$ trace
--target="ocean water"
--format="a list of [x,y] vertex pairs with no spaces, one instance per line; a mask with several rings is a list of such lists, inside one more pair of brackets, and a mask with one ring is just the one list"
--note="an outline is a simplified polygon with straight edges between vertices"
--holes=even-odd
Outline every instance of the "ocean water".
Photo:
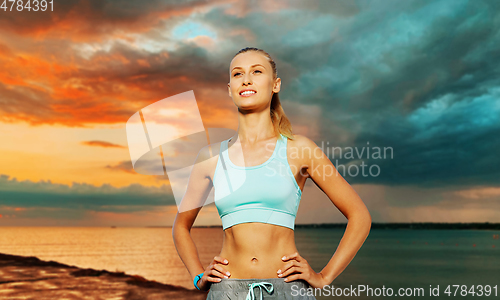
[[[394,230],[372,229],[365,243],[345,270],[320,294],[316,291],[317,299],[330,299],[349,298],[345,296],[326,296],[329,292],[354,287],[357,293],[348,297],[360,299],[387,299],[391,297],[376,293],[390,292],[390,287],[395,295],[399,288],[405,288],[407,293],[415,294],[420,287],[423,295],[418,299],[474,299],[481,298],[492,299],[500,297],[500,240],[493,237],[500,231],[476,230]],[[14,255],[35,256],[43,260],[51,260],[84,268],[102,269],[140,275],[151,280],[192,288],[192,283],[188,273],[178,255],[171,234],[171,228],[43,227],[0,227],[0,252]],[[297,249],[317,273],[325,266],[335,252],[344,232],[340,229],[297,228],[295,232]],[[222,228],[193,228],[192,233],[202,262],[205,267],[221,250],[223,233]],[[373,290],[374,296],[366,296],[367,292],[359,293],[359,285]],[[429,289],[439,287],[439,296],[429,296]],[[483,297],[471,295],[473,285],[476,293],[483,287]],[[487,284],[491,287],[490,296],[486,296],[488,289]],[[445,293],[448,286],[451,296]],[[452,285],[460,285],[454,296],[456,288]]]

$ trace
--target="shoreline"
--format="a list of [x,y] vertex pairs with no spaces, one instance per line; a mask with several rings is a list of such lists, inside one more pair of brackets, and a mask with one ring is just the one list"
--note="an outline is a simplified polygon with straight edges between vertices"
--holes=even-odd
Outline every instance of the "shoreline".
[[[457,223],[437,222],[418,222],[396,223],[386,223],[372,222],[371,229],[380,230],[395,230],[400,229],[407,230],[405,229],[416,230],[500,230],[500,223],[482,222]],[[85,228],[108,228],[112,229],[129,228],[172,228],[172,226],[164,225],[127,226],[112,225],[96,226],[11,226],[3,225],[5,226],[0,226],[0,228],[19,227],[64,227],[68,228],[72,227]],[[345,229],[347,225],[347,222],[343,223],[328,223],[306,224],[295,224],[295,228],[305,229],[316,228],[336,228]],[[213,228],[222,229],[222,225],[197,225],[192,228]]]
[[[481,222],[469,223],[422,222],[394,223],[382,223],[372,222],[371,229],[388,229],[392,230],[399,229],[413,229],[420,230],[418,229],[435,230],[448,230],[452,229],[457,230],[500,230],[500,223]],[[295,228],[346,228],[347,223],[319,223],[317,224],[295,224]],[[207,226],[193,226],[193,228],[223,228],[219,225],[209,225]],[[172,228],[172,226],[145,226],[145,228]],[[118,228],[115,226],[111,228]]]
[[116,272],[77,267],[53,261],[44,261],[34,256],[22,256],[0,253],[0,299],[112,299],[193,299],[198,300],[206,299],[207,293],[198,291],[194,289],[190,290],[180,286],[161,283],[153,280],[148,280],[138,275],[130,275],[123,272]]

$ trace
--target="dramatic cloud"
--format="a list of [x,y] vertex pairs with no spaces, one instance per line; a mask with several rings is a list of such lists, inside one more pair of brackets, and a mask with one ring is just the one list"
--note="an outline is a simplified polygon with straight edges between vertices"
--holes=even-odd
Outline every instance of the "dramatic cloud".
[[[72,210],[84,210],[111,212],[136,212],[148,210],[155,210],[155,207],[159,207],[169,205],[175,205],[175,201],[168,186],[164,185],[158,188],[154,187],[146,187],[136,184],[121,188],[116,188],[107,184],[97,187],[92,185],[75,183],[71,186],[52,183],[51,181],[45,182],[18,181],[14,178],[9,180],[9,176],[5,175],[0,175],[0,188],[1,200],[0,205],[8,207],[33,207]],[[19,210],[21,215],[25,210]]]
[[[254,46],[268,51],[275,60],[282,83],[280,98],[295,131],[312,139],[326,152],[329,147],[340,147],[344,154],[352,148],[354,156],[329,156],[339,169],[351,184],[387,187],[388,200],[383,205],[402,205],[391,214],[407,215],[400,210],[412,206],[414,197],[427,197],[419,213],[422,217],[431,206],[455,203],[459,208],[472,200],[481,200],[475,214],[480,215],[484,207],[497,207],[500,172],[500,159],[494,150],[500,147],[500,61],[500,2],[494,1],[269,1],[246,2],[242,1],[124,1],[72,0],[55,3],[54,12],[34,14],[30,12],[2,13],[0,27],[0,122],[90,129],[94,126],[125,124],[129,117],[141,108],[172,95],[193,89],[204,126],[237,129],[237,111],[227,91],[229,63],[240,48]],[[140,184],[117,189],[105,184],[99,187],[76,183],[72,186],[11,180],[1,178],[0,204],[10,208],[35,206],[68,209],[108,210],[112,212],[146,210],[174,203],[170,190],[148,188]],[[90,151],[117,151],[126,143],[97,136],[74,142]],[[136,175],[125,157],[119,157],[101,164],[99,168],[128,176]],[[391,148],[391,156],[379,158],[373,155],[378,149]],[[371,167],[376,176],[361,176],[361,164]],[[388,212],[379,212],[380,219],[393,220]],[[6,141],[4,147],[13,153],[15,149]]]
[[104,141],[87,141],[81,143],[85,145],[91,146],[106,147],[104,148],[111,147],[122,148],[126,148],[125,146],[119,145],[118,145]]

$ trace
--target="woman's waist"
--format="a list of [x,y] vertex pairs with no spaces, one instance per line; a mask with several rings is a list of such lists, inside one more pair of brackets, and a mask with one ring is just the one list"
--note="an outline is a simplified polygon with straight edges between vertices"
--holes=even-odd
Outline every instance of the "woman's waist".
[[279,247],[266,249],[262,249],[252,248],[252,250],[232,250],[227,247],[223,247],[219,255],[219,256],[236,262],[243,263],[250,262],[255,264],[256,262],[271,263],[282,262],[282,258],[283,256],[292,254],[297,251],[294,245],[289,247]]
[[266,263],[262,261],[251,262],[245,261],[236,261],[228,258],[229,263],[225,265],[220,265],[231,274],[227,277],[230,279],[259,279],[274,278],[281,279],[278,276],[278,270],[284,270],[286,263],[279,261],[271,263]]
[[292,254],[297,251],[294,238],[294,231],[285,227],[255,222],[257,223],[245,223],[236,225],[224,231],[224,239],[221,252],[219,256],[228,260],[228,264],[222,266],[232,274],[229,278],[273,278],[277,277],[277,271],[284,266],[285,262],[281,261],[283,256]]
[[228,260],[228,264],[221,266],[231,273],[230,278],[240,278],[244,279],[253,278],[278,278],[278,274],[277,271],[284,268],[287,262],[283,261],[282,257],[296,252],[298,250],[293,246],[288,247],[280,247],[273,249],[254,249],[251,251],[229,251],[224,246],[219,256]]
[[231,239],[225,239],[219,256],[244,263],[247,262],[255,262],[259,261],[267,263],[280,262],[282,257],[285,255],[289,255],[297,251],[294,240],[293,238],[281,238],[253,239],[250,237],[244,241],[238,241]]

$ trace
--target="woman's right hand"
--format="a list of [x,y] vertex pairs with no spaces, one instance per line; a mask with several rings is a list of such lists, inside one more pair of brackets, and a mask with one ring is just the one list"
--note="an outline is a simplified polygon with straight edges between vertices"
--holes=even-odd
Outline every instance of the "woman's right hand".
[[215,256],[212,262],[209,264],[200,280],[197,283],[198,287],[203,291],[209,291],[211,283],[216,282],[220,282],[222,278],[229,278],[230,274],[224,267],[219,264],[227,265],[229,261],[218,256]]

